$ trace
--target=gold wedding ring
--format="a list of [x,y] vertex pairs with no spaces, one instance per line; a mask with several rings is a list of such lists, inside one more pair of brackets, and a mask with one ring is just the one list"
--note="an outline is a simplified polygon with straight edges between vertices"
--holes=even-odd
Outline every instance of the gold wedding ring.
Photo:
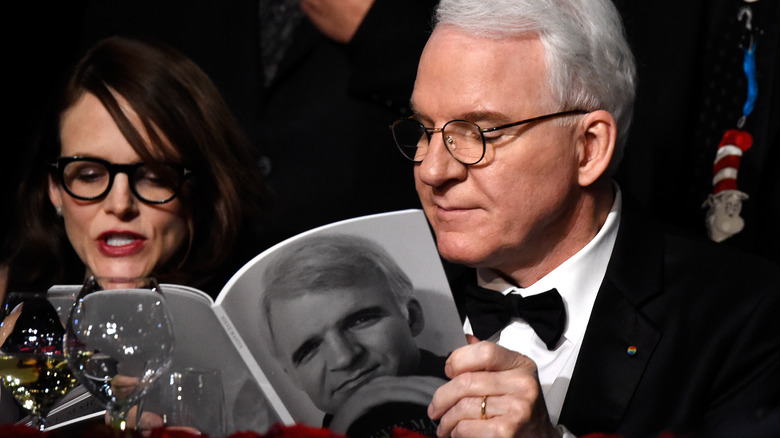
[[486,401],[488,396],[483,396],[481,404],[481,418],[482,420],[486,420],[487,419],[486,412]]

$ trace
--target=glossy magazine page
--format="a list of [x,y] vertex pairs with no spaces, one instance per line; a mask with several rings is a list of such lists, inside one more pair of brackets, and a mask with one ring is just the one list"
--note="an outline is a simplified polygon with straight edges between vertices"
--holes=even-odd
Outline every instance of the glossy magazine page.
[[[324,226],[293,237],[267,250],[245,265],[228,283],[216,300],[216,305],[227,318],[261,372],[257,377],[261,387],[274,393],[267,393],[278,416],[287,422],[329,427],[343,434],[361,414],[375,408],[378,416],[383,404],[406,410],[405,400],[416,400],[415,415],[422,413],[421,423],[428,419],[419,406],[427,405],[433,390],[443,382],[443,361],[450,352],[465,343],[460,321],[431,232],[422,210],[407,210],[357,218]],[[386,277],[402,277],[394,287],[388,287]],[[399,316],[391,308],[399,301],[402,312]],[[383,259],[373,264],[363,262],[374,257]],[[397,289],[406,290],[404,298],[397,298]],[[384,265],[378,270],[386,273],[375,273],[374,265]],[[379,425],[383,420],[375,418],[370,423]],[[420,429],[411,424],[403,423],[407,428]]]

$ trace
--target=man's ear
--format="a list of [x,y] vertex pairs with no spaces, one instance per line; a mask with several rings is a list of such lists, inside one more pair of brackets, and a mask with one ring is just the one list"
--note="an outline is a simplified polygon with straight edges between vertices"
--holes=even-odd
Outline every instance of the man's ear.
[[62,192],[59,185],[54,179],[53,175],[48,175],[48,194],[49,198],[55,209],[62,209]]
[[579,162],[578,182],[581,187],[589,186],[598,180],[607,170],[614,153],[617,134],[617,124],[614,118],[608,111],[598,110],[586,114],[581,121],[577,131],[579,152],[580,153]]
[[408,312],[408,323],[413,337],[419,335],[422,331],[425,325],[424,321],[424,317],[422,307],[417,299],[412,298],[407,301],[406,305]]

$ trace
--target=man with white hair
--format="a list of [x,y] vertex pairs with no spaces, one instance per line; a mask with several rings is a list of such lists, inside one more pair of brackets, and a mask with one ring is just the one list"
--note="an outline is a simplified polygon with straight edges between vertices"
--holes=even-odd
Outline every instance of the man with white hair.
[[452,352],[445,370],[451,380],[436,392],[428,412],[439,423],[438,436],[567,436],[601,432],[632,436],[655,436],[664,431],[726,435],[749,425],[757,425],[751,436],[775,433],[780,389],[780,270],[771,264],[663,230],[623,196],[612,176],[626,141],[634,101],[635,68],[618,13],[610,0],[442,0],[437,11],[435,28],[422,55],[411,102],[415,115],[392,124],[393,135],[402,154],[413,162],[416,188],[443,258],[471,269],[462,284],[454,284],[455,297],[467,316],[463,329],[479,341]]

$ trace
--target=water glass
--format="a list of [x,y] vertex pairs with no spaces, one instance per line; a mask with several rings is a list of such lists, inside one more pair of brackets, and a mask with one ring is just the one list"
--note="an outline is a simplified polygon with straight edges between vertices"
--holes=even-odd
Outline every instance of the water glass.
[[137,429],[146,434],[152,429],[159,427],[193,432],[207,435],[211,437],[221,437],[226,435],[226,422],[221,374],[219,370],[194,368],[183,368],[164,375],[150,386],[147,392],[142,398],[138,408]]

